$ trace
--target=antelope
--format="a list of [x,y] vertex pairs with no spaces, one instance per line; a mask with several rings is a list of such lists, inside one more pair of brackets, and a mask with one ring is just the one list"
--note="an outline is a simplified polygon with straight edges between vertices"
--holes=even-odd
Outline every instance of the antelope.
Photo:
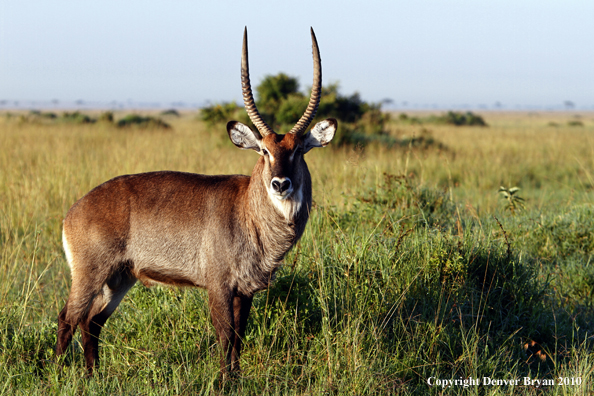
[[255,150],[260,155],[250,175],[206,175],[169,171],[154,172],[119,176],[94,188],[71,207],[63,222],[62,240],[67,261],[71,270],[72,285],[68,299],[58,318],[56,356],[64,354],[78,325],[81,330],[87,373],[92,376],[99,363],[98,344],[102,327],[137,280],[148,286],[154,284],[201,287],[207,289],[209,310],[221,351],[220,365],[222,374],[240,370],[240,352],[254,293],[268,287],[284,257],[302,236],[308,219],[312,201],[311,177],[303,155],[313,148],[326,146],[333,139],[338,122],[331,118],[317,123],[309,132],[304,133],[314,118],[320,100],[322,83],[320,54],[313,28],[311,32],[314,67],[314,79],[308,106],[296,125],[285,135],[276,134],[260,115],[254,101],[249,77],[247,33],[244,29],[241,68],[242,91],[245,108],[257,131],[236,121],[227,123],[227,135],[238,148]]

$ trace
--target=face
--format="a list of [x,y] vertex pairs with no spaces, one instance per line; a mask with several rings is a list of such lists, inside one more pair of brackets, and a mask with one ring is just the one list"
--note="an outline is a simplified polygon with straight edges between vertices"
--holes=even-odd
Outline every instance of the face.
[[251,149],[256,151],[263,157],[264,163],[263,179],[270,196],[281,201],[287,199],[300,190],[304,175],[307,170],[303,155],[313,148],[326,146],[332,139],[336,130],[337,122],[333,119],[327,119],[316,124],[312,130],[303,136],[289,133],[285,135],[279,135],[275,133],[271,133],[263,137],[253,131],[248,127],[236,121],[232,121],[227,124],[227,131],[232,142],[237,146],[243,149]]
[[274,134],[270,134],[262,139],[260,152],[264,159],[265,163],[264,174],[263,174],[266,186],[271,196],[279,200],[283,200],[291,196],[293,192],[298,190],[301,186],[302,174],[304,170],[303,153],[303,143],[299,137],[293,134],[280,135]]

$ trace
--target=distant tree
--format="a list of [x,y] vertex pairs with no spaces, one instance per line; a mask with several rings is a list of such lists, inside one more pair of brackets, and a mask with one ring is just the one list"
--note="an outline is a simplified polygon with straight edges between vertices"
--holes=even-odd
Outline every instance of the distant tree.
[[290,94],[290,95],[282,99],[277,110],[274,115],[274,119],[278,125],[282,128],[283,125],[293,125],[298,122],[308,104],[309,99],[303,95],[297,94]]
[[276,115],[282,104],[289,96],[298,97],[303,97],[303,94],[299,93],[299,84],[297,78],[292,77],[280,72],[277,76],[267,75],[261,83],[256,87],[257,97],[257,102],[256,104],[266,121],[274,125],[276,122]]

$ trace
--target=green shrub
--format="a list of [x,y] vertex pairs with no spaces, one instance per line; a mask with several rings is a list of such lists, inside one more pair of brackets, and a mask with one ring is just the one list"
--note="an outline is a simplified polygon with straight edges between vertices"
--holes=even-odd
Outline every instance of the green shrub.
[[582,121],[576,120],[572,120],[567,123],[568,126],[577,127],[583,127],[584,125]]
[[439,120],[446,124],[454,125],[459,126],[488,126],[482,117],[471,112],[462,113],[458,112],[450,111],[444,115],[438,117],[438,121]]
[[134,114],[130,114],[119,120],[116,125],[121,128],[125,128],[134,127],[141,129],[171,129],[170,125],[157,118],[148,116],[144,117],[139,115]]
[[97,120],[99,122],[112,123],[114,122],[114,118],[113,113],[114,112],[108,111],[101,113]]
[[[55,113],[51,112],[38,112],[37,115],[43,118],[52,120],[57,118],[57,116]],[[30,112],[33,113],[33,112],[34,111]]]
[[416,148],[425,150],[431,148],[436,148],[440,150],[448,150],[448,147],[434,138],[431,130],[425,128],[421,128],[419,135],[414,135],[411,137],[407,137],[401,138],[398,142],[399,146],[405,147]]
[[167,109],[169,110],[165,110],[160,113],[161,116],[172,116],[179,117],[180,115],[178,111],[174,109]]
[[256,88],[257,96],[257,105],[258,109],[265,120],[270,125],[276,125],[277,113],[281,107],[283,101],[292,96],[304,96],[298,91],[299,85],[297,78],[292,77],[280,72],[277,76],[267,75]]
[[51,112],[42,112],[38,110],[31,110],[28,115],[22,115],[24,122],[45,123],[50,122],[55,120],[59,117],[55,113]]
[[215,104],[201,109],[199,116],[201,120],[212,126],[218,124],[222,123],[226,123],[232,120],[235,114],[239,107],[235,102],[224,102],[219,104]]
[[398,117],[398,122],[401,123],[411,125],[415,125],[422,124],[422,121],[417,117],[410,117],[405,113],[400,113]]
[[553,260],[557,260],[569,257],[579,259],[585,262],[589,261],[594,254],[594,207],[587,205],[582,206],[576,206],[566,213],[559,215],[540,218],[539,225],[531,234],[534,238],[531,245],[535,247],[535,254]]
[[469,111],[469,112],[464,113],[452,111],[448,111],[447,113],[437,116],[438,115],[431,115],[422,118],[416,117],[410,117],[405,113],[401,113],[398,118],[398,122],[406,124],[442,124],[460,126],[488,126],[482,117]]
[[93,123],[97,120],[92,119],[90,116],[83,114],[78,111],[74,111],[76,112],[64,112],[62,115],[59,119],[59,121],[64,122],[78,124],[88,124]]
[[281,130],[283,129],[289,129],[298,122],[308,104],[309,99],[299,94],[292,94],[282,100],[276,113],[274,118],[280,125]]
[[[77,111],[71,112],[64,112],[59,116],[53,112],[44,112],[37,110],[32,110],[27,114],[22,114],[18,115],[17,120],[21,123],[33,123],[43,125],[50,125],[56,123],[83,124],[91,124],[97,121],[90,116]],[[7,119],[11,119],[13,115],[7,112]]]

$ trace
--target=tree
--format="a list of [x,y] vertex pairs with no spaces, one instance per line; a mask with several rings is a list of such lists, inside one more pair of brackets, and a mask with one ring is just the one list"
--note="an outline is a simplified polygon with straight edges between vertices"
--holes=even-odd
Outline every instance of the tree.
[[303,98],[303,94],[299,93],[299,84],[297,78],[292,77],[280,72],[277,76],[269,75],[265,76],[264,80],[257,86],[256,90],[258,99],[256,104],[262,116],[272,125],[276,125],[276,117],[283,101],[290,96]]

